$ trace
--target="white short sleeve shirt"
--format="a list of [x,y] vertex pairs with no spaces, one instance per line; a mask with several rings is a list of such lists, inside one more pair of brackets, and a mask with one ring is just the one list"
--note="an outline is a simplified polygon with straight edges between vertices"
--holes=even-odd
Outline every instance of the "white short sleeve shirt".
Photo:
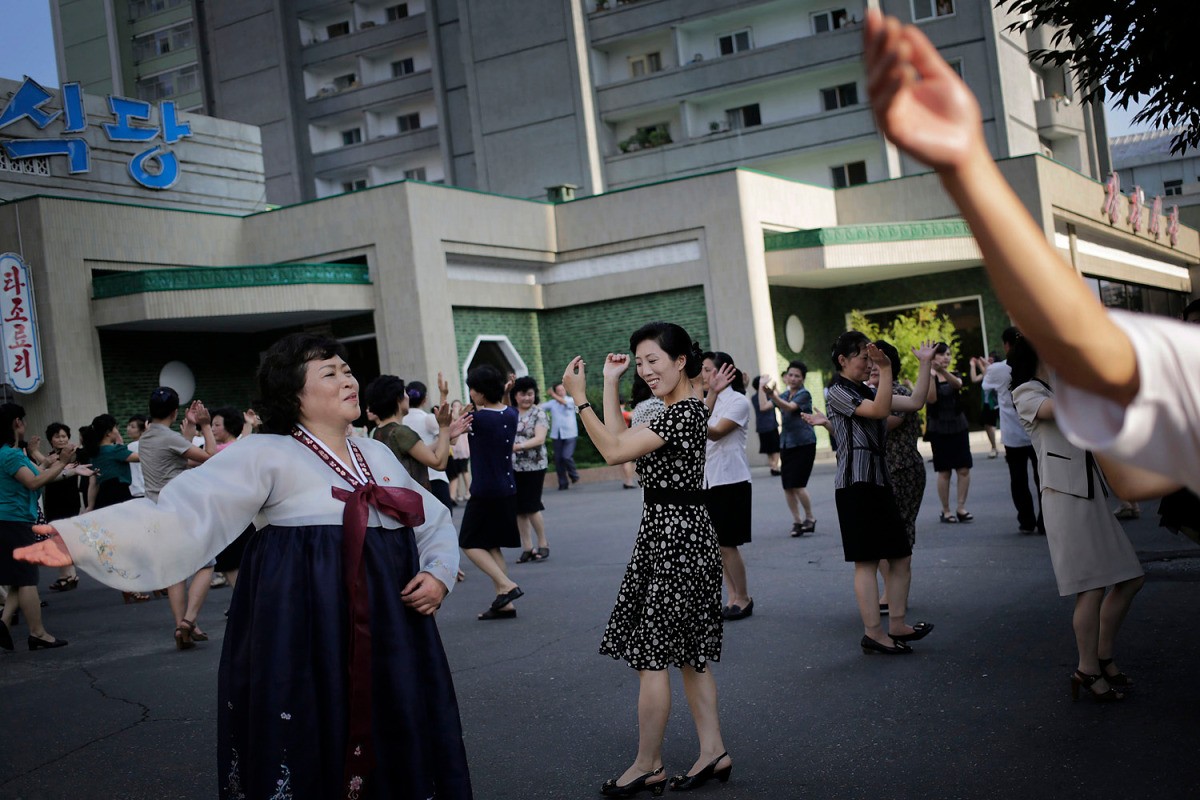
[[735,422],[737,427],[721,439],[707,441],[705,471],[705,486],[715,486],[739,483],[752,480],[746,452],[747,434],[750,422],[753,417],[752,405],[747,397],[727,387],[718,396],[708,422],[710,427],[715,426],[721,418]]

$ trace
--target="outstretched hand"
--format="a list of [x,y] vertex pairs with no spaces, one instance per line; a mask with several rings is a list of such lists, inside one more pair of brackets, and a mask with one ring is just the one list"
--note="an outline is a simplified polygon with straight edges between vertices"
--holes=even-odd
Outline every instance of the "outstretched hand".
[[602,373],[604,378],[617,378],[626,371],[630,363],[630,358],[628,354],[622,353],[616,354],[611,353],[607,354]]
[[925,35],[913,25],[904,25],[893,17],[885,17],[877,10],[871,9],[867,11],[864,38],[868,93],[878,127],[898,147],[936,170],[950,170],[963,165],[973,156],[986,149],[983,140],[980,108],[974,96]]
[[805,413],[803,411],[800,415],[803,420],[811,426],[815,427],[828,425],[829,421],[826,415],[815,409],[812,413]]
[[33,526],[33,533],[49,538],[29,546],[18,548],[13,551],[13,557],[17,560],[50,567],[62,567],[69,566],[74,563],[66,546],[57,530],[52,525],[46,524]]
[[926,340],[917,347],[912,348],[912,352],[922,364],[928,364],[932,359],[935,353],[935,349],[937,343],[931,340]]
[[731,385],[737,374],[737,368],[732,364],[726,363],[716,370],[709,379],[709,388],[714,395],[718,394],[730,385]]
[[573,398],[586,396],[586,388],[585,363],[582,356],[575,356],[568,365],[563,375],[562,382],[566,393]]

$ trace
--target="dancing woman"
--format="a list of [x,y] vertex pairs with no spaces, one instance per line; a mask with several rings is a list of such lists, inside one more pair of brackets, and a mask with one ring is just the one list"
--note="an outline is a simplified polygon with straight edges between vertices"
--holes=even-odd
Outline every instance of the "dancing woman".
[[[907,643],[925,637],[935,626],[923,622],[911,627],[905,621],[911,577],[911,548],[892,488],[885,457],[885,423],[897,399],[887,389],[876,394],[864,385],[872,364],[878,366],[880,387],[892,386],[892,365],[888,357],[859,331],[848,331],[837,338],[831,352],[835,374],[827,400],[827,415],[838,445],[835,493],[845,560],[855,564],[854,589],[865,632],[859,644],[865,653],[902,654],[913,652]],[[881,560],[887,560],[886,583],[890,606],[889,631],[885,635],[881,621],[878,587],[875,576]],[[810,423],[821,424],[823,420],[814,415],[805,415]]]
[[[692,394],[690,379],[700,374],[702,356],[682,327],[659,321],[641,327],[629,339],[639,374],[666,409],[644,427],[625,428],[619,405],[618,381],[631,362],[628,354],[609,354],[604,365],[604,419],[587,403],[583,357],[572,359],[562,380],[594,445],[610,466],[635,459],[644,493],[643,515],[634,549],[599,651],[627,663],[639,672],[639,746],[633,765],[600,789],[605,796],[626,797],[645,790],[659,796],[668,785],[677,792],[696,788],[715,778],[724,783],[732,772],[732,762],[721,738],[715,683],[706,663],[720,659],[722,633],[721,600],[722,563],[720,549],[705,504],[703,487],[708,408]],[[701,752],[689,771],[666,780],[662,758],[662,743],[672,701],[667,667],[679,667],[699,738]]]
[[1116,636],[1133,600],[1144,583],[1143,570],[1128,537],[1108,509],[1106,482],[1091,453],[1070,445],[1055,422],[1055,394],[1049,384],[1049,372],[1028,340],[1020,336],[1009,353],[1013,400],[1024,428],[1030,433],[1041,467],[1041,504],[1051,558],[1060,596],[1076,595],[1073,623],[1078,653],[1078,665],[1070,680],[1073,699],[1078,699],[1080,688],[1086,689],[1096,701],[1120,701],[1133,682],[1112,663]]
[[471,791],[451,675],[432,615],[454,584],[459,554],[449,511],[410,477],[384,444],[345,436],[347,426],[359,416],[358,386],[338,342],[309,334],[290,334],[267,350],[258,377],[265,431],[231,447],[210,464],[182,473],[161,490],[157,503],[140,499],[38,529],[53,538],[15,554],[26,560],[58,567],[72,561],[94,578],[122,590],[149,589],[183,580],[235,538],[257,515],[266,523],[248,545],[233,595],[218,678],[217,731],[220,799],[237,800],[359,798],[469,800]]

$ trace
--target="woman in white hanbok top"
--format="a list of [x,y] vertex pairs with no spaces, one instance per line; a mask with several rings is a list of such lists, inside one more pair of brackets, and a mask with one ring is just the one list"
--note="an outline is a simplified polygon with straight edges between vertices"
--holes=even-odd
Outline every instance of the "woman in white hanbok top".
[[471,791],[455,695],[445,654],[432,615],[453,585],[458,565],[457,538],[447,509],[412,479],[383,443],[344,436],[347,425],[359,416],[358,387],[338,342],[307,334],[293,334],[277,342],[267,353],[259,374],[266,434],[253,436],[171,481],[155,502],[136,500],[40,528],[53,538],[17,552],[17,557],[49,565],[75,564],[98,580],[125,591],[146,590],[177,582],[219,552],[254,520],[259,529],[248,545],[231,604],[219,674],[218,700],[219,796],[224,800],[247,798],[471,798]]

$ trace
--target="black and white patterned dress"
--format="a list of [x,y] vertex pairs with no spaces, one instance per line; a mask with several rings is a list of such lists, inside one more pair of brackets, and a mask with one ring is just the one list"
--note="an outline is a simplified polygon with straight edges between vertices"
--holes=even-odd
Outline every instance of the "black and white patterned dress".
[[685,664],[703,672],[707,661],[719,661],[722,641],[721,593],[722,565],[718,543],[704,501],[703,487],[708,411],[704,404],[693,398],[670,404],[648,427],[666,442],[662,447],[636,460],[638,476],[645,491],[643,514],[634,549],[601,643],[600,652],[625,661],[634,669],[660,670]]

